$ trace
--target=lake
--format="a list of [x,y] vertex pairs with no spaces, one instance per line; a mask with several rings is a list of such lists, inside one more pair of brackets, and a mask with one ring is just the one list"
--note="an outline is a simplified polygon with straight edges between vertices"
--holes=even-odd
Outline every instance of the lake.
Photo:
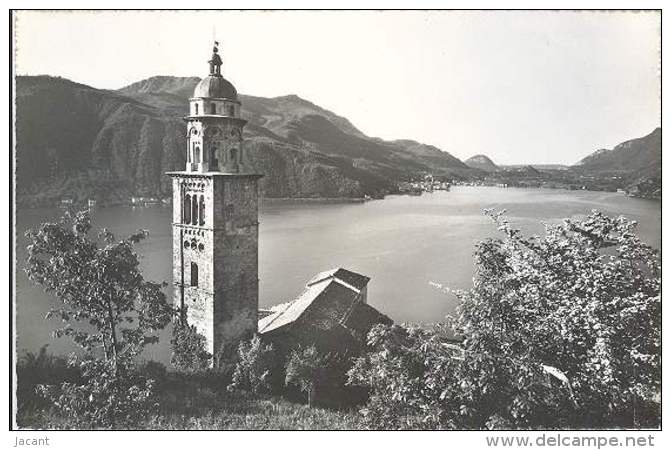
[[[319,271],[339,266],[370,276],[368,302],[397,322],[425,323],[439,321],[454,310],[456,299],[432,286],[431,282],[459,289],[467,288],[472,284],[474,247],[477,242],[498,235],[494,223],[482,213],[485,208],[505,209],[511,222],[527,232],[537,234],[544,230],[540,222],[555,223],[566,217],[581,217],[596,209],[611,215],[621,215],[639,222],[639,234],[645,242],[657,248],[661,246],[661,202],[631,198],[617,193],[601,192],[458,186],[448,192],[438,191],[417,196],[393,196],[363,203],[300,202],[296,201],[263,202],[260,211],[259,273],[260,281],[260,306],[264,307],[291,300],[301,292],[306,281]],[[43,319],[53,300],[40,289],[29,282],[22,270],[25,258],[25,231],[45,221],[57,218],[62,213],[57,209],[17,210],[16,225],[17,234],[16,313],[17,349],[35,351],[48,342],[50,351],[57,353],[70,352],[72,348],[66,339],[54,340],[50,332],[58,323]],[[142,227],[150,231],[149,239],[139,245],[145,278],[171,283],[171,207],[157,206],[144,208],[118,207],[95,209],[93,215],[94,227],[107,227],[120,238]],[[168,362],[169,332],[164,332],[160,343],[150,348],[146,356]]]

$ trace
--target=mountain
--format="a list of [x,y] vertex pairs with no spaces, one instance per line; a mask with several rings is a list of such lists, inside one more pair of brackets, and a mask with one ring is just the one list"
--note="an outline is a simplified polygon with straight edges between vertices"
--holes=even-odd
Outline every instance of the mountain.
[[489,172],[494,172],[500,169],[490,158],[485,155],[480,154],[471,157],[463,162],[467,165],[472,168],[483,170]]
[[602,176],[608,175],[622,178],[624,188],[630,195],[647,198],[661,198],[662,170],[662,148],[661,143],[662,135],[661,128],[657,128],[649,134],[643,137],[626,141],[616,146],[612,150],[604,149],[599,149],[583,159],[571,168],[577,171]]
[[[184,165],[185,125],[181,118],[187,114],[188,100],[200,78],[160,76],[149,78],[115,91],[98,89],[61,78],[45,76],[21,76],[16,78],[16,162],[17,200],[24,205],[50,204],[64,197],[73,197],[77,202],[93,197],[102,202],[126,202],[131,195],[169,197],[171,187],[165,171],[182,169]],[[245,129],[246,164],[248,169],[265,175],[261,182],[262,195],[270,197],[356,197],[394,191],[398,180],[429,173],[462,179],[469,176],[471,169],[453,156],[434,147],[409,140],[387,141],[366,136],[346,119],[295,95],[267,98],[241,95],[242,114],[249,122]]]
[[661,168],[661,128],[656,128],[653,132],[643,137],[629,140],[618,145],[611,150],[605,149],[598,150],[581,160],[577,165],[579,168],[592,171],[624,171],[628,172],[651,171],[655,171]]

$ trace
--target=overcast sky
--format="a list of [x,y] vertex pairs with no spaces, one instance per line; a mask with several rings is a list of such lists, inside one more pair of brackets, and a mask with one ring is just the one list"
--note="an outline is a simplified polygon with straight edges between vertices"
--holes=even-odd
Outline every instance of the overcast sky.
[[574,163],[597,148],[609,148],[627,139],[644,136],[660,125],[660,17],[658,13],[597,12],[303,12],[20,12],[16,22],[16,73],[57,75],[99,88],[115,89],[154,75],[207,76],[213,29],[222,47],[225,75],[243,94],[266,96],[296,94],[345,117],[366,134],[387,139],[413,139],[439,147],[462,159],[482,152],[501,164],[528,163]]

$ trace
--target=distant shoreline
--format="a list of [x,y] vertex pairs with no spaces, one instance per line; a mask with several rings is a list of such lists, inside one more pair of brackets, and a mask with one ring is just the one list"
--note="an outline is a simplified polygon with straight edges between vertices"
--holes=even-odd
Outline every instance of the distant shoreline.
[[363,203],[367,201],[367,199],[363,197],[292,197],[260,197],[261,203]]

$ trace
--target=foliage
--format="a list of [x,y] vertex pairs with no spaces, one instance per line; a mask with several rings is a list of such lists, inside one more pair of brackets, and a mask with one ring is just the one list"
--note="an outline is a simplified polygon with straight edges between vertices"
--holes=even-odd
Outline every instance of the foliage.
[[[131,357],[140,353],[145,345],[158,341],[157,332],[168,324],[172,316],[172,312],[161,289],[165,285],[146,281],[140,272],[138,255],[133,251],[133,246],[145,238],[148,233],[142,230],[118,242],[110,231],[104,229],[98,234],[103,246],[90,238],[91,220],[88,212],[80,212],[73,215],[67,212],[59,223],[44,223],[37,229],[29,230],[26,234],[31,241],[27,248],[28,254],[26,270],[29,279],[43,287],[46,292],[53,294],[62,303],[47,314],[47,318],[58,317],[66,324],[54,332],[57,337],[68,336],[80,347],[86,351],[103,350],[105,358],[119,365],[121,357]],[[72,327],[73,323],[88,324],[87,329]]]
[[133,416],[152,406],[152,394],[153,382],[137,375],[134,369],[134,360],[147,344],[158,342],[157,332],[169,323],[173,313],[161,289],[165,285],[146,281],[139,270],[139,258],[132,247],[147,236],[147,231],[140,231],[119,242],[109,230],[101,230],[96,241],[90,237],[91,220],[87,211],[74,214],[66,213],[58,223],[45,223],[25,234],[30,240],[26,269],[28,277],[58,299],[60,303],[47,314],[47,318],[54,317],[60,318],[64,325],[53,332],[56,337],[67,336],[84,351],[84,358],[72,357],[69,362],[70,367],[78,367],[82,378],[79,383],[64,382],[59,386],[42,386],[39,391],[81,424],[90,427],[112,427],[132,422]]
[[357,359],[348,374],[350,384],[370,387],[370,395],[368,403],[361,411],[368,426],[374,429],[433,429],[456,428],[459,414],[459,391],[455,376],[462,351],[450,336],[448,327],[439,324],[430,329],[378,324],[368,334],[368,352]]
[[270,380],[271,372],[274,362],[274,356],[272,344],[264,345],[259,336],[255,335],[251,340],[240,342],[238,349],[238,360],[235,366],[231,383],[228,387],[229,392],[241,393],[253,395],[267,394],[270,390]]
[[77,383],[65,382],[59,385],[38,385],[38,392],[46,398],[50,399],[63,417],[67,418],[73,428],[80,429],[105,428],[122,429],[134,429],[142,418],[156,410],[158,406],[154,386],[154,380],[145,377],[134,371],[126,371],[122,377],[115,373],[115,366],[105,360],[88,357],[78,361],[72,361],[70,365],[79,367],[82,371],[82,381]]
[[167,370],[166,366],[162,363],[157,361],[151,360],[147,360],[137,364],[136,372],[146,377],[146,378],[154,380],[157,384],[165,381],[167,377]]
[[[299,405],[278,397],[252,398],[229,393],[220,372],[212,371],[195,373],[167,372],[162,364],[151,361],[138,364],[136,371],[138,376],[160,380],[151,390],[156,394],[152,400],[158,402],[142,414],[136,414],[131,422],[123,426],[120,420],[116,427],[126,427],[136,429],[175,430],[282,430],[286,429],[303,430],[325,430],[358,429],[362,426],[359,416],[355,411],[336,411]],[[18,402],[27,406],[17,411],[17,423],[21,428],[42,429],[66,429],[91,428],[77,415],[69,415],[58,407],[49,407],[53,404],[26,402],[23,396],[28,390],[17,390]],[[39,363],[24,366],[29,369],[38,367],[50,375],[38,378],[43,382],[48,381],[53,385],[60,377],[62,368],[68,368],[62,357],[51,355],[45,351],[32,357],[42,356]],[[73,383],[79,381],[78,374],[67,380]],[[22,362],[19,367],[24,367]]]
[[[230,393],[216,386],[201,374],[189,374],[168,372],[166,382],[156,387],[159,401],[159,408],[139,418],[137,422],[132,424],[132,428],[158,430],[353,430],[361,428],[361,420],[356,411],[337,411],[319,408],[310,408],[305,405],[296,404],[279,397],[249,398]],[[77,427],[74,421],[55,409],[25,411],[17,420],[22,428],[57,429],[72,429]]]
[[[660,361],[661,329],[661,270],[658,252],[641,242],[634,233],[635,223],[622,218],[611,218],[595,212],[582,220],[566,220],[560,225],[546,226],[546,236],[526,238],[500,215],[488,212],[504,235],[503,239],[491,239],[479,244],[475,253],[477,268],[473,289],[456,293],[461,302],[454,317],[429,331],[394,327],[376,327],[369,335],[370,354],[359,359],[350,373],[350,383],[369,385],[372,397],[365,416],[370,427],[392,424],[396,428],[519,428],[638,427],[659,425],[659,405],[655,399],[661,387]],[[464,339],[458,347],[449,340],[454,334]]]
[[322,355],[314,345],[305,348],[293,349],[286,364],[285,377],[285,384],[288,385],[292,384],[298,386],[302,392],[307,393],[308,405],[312,406],[317,389],[328,373],[329,367],[329,355]]
[[36,393],[36,387],[41,384],[48,383],[61,383],[67,381],[74,382],[80,380],[80,373],[78,368],[69,367],[67,358],[50,354],[47,350],[49,345],[43,345],[38,353],[28,352],[16,359],[16,381],[17,415],[27,410],[50,407],[50,402]]
[[189,372],[201,372],[206,370],[210,367],[212,356],[206,349],[206,340],[204,336],[198,332],[195,326],[187,324],[185,321],[176,321],[173,325],[173,332],[171,342],[171,347],[172,351],[171,358],[171,364],[180,371]]

